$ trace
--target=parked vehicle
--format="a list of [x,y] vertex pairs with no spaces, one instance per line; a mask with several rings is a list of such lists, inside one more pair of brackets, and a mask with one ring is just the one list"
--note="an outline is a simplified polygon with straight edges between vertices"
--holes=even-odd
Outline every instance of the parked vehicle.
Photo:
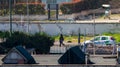
[[84,42],[85,44],[89,44],[102,45],[114,45],[115,43],[115,38],[111,36],[97,36],[93,38]]

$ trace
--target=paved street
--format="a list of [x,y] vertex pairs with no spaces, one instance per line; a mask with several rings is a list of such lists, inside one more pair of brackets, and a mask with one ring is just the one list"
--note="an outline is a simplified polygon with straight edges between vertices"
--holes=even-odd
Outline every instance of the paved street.
[[[51,46],[51,51],[49,52],[53,53],[55,54],[44,54],[40,55],[42,54],[36,55],[32,55],[38,64],[43,65],[54,65],[58,64],[58,60],[66,51],[68,49],[73,46],[75,45],[70,45],[69,43],[65,45],[69,48],[67,48],[64,46],[59,47],[58,44],[55,44],[52,48]],[[93,65],[116,65],[117,61],[116,63],[116,55],[90,55],[90,60],[96,64]],[[0,55],[0,59],[1,59],[6,55]],[[0,64],[2,64],[2,61],[0,61]]]
[[[56,55],[35,55],[33,56],[38,63],[43,64],[58,64],[58,59],[63,55],[61,54],[57,54],[59,55],[54,54]],[[103,57],[107,57],[109,55],[103,55],[99,56],[101,55],[97,55],[93,56],[93,54],[90,58],[92,62],[93,62],[97,65],[115,65],[117,63],[115,58],[108,58],[104,59]],[[113,54],[113,56],[114,56],[114,55]],[[112,57],[112,56],[111,55],[111,57]]]
[[[34,58],[38,64],[43,65],[54,65],[58,64],[58,59],[64,54],[49,54],[47,55],[33,55]],[[102,58],[105,57],[115,57],[115,55],[90,55],[90,60],[96,64],[93,65],[116,65],[116,63],[117,63],[115,58]],[[2,59],[4,56],[5,55],[0,55],[0,59]],[[2,64],[2,61],[0,61],[0,64]]]

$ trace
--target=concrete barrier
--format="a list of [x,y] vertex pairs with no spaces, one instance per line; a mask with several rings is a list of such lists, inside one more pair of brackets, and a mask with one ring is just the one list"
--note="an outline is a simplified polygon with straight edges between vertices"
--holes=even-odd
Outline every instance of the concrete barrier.
[[[68,34],[66,35],[75,34],[77,35],[78,34],[78,30],[81,29],[81,33],[80,31],[81,34],[85,34],[86,31],[86,34],[93,35],[94,33],[95,32],[95,34],[100,34],[104,32],[119,32],[120,26],[118,22],[111,23],[101,22],[103,23],[98,22],[100,23],[95,23],[89,22],[89,24],[86,20],[86,22],[82,21],[79,21],[79,23],[60,23],[56,22],[58,23],[53,22],[55,23],[49,23],[51,22],[48,23],[47,21],[43,23],[41,22],[36,22],[38,23],[31,22],[28,26],[28,23],[26,22],[21,22],[23,23],[19,22],[14,22],[12,23],[12,27],[13,31],[20,31],[27,32],[29,29],[29,33],[34,33],[42,31],[46,32],[47,34],[54,35],[58,35],[60,32],[60,28],[62,28],[63,35],[64,34]],[[3,31],[9,31],[10,27],[10,24],[8,22],[4,23],[6,22],[2,23],[1,21],[0,26],[0,30]],[[95,31],[94,30],[95,28]]]

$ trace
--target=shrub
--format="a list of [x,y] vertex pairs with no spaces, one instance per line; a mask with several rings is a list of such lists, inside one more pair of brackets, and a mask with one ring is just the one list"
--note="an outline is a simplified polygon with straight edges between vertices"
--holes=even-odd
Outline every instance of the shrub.
[[[37,15],[41,14],[45,14],[45,12],[44,5],[40,4],[37,5],[33,4],[29,4],[29,14],[33,15],[36,14],[34,15],[39,14]],[[27,4],[17,4],[16,6],[15,4],[13,8],[12,6],[12,14],[15,14],[22,15],[20,14],[27,15]],[[2,16],[6,15],[9,15],[9,7],[8,9],[9,5],[8,7],[4,7],[3,9],[0,9],[0,15],[4,15]]]
[[43,54],[44,52],[44,54],[49,53],[50,49],[50,48],[53,44],[54,43],[54,39],[46,34],[45,33],[41,34],[42,33],[37,33],[32,35],[21,32],[14,32],[11,34],[13,35],[7,38],[6,37],[6,41],[0,44],[8,50],[6,51],[8,51],[12,48],[19,45],[25,46],[27,48],[35,48],[36,52],[39,53]]
[[40,53],[41,54],[46,53],[44,54],[49,53],[50,49],[50,47],[54,45],[54,39],[46,34],[44,33],[36,33],[35,35],[31,37],[31,41],[33,41],[34,48],[36,48],[36,53]]
[[8,48],[9,49],[10,49],[16,46],[20,45],[24,45],[28,44],[30,40],[29,41],[29,36],[24,33],[20,32],[14,32],[11,34],[13,35],[5,39],[7,40],[4,42],[4,47]]
[[[28,4],[29,8],[29,14],[45,14],[45,10],[43,6],[39,4],[39,5],[30,4],[29,6]],[[27,5],[25,4],[19,4],[21,5],[16,5],[14,9],[15,14],[22,14],[26,15],[27,13]]]

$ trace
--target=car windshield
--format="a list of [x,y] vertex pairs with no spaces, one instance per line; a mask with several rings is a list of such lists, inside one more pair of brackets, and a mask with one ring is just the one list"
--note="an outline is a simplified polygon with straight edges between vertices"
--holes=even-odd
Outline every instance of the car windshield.
[[96,38],[92,38],[91,41],[96,41],[100,40],[100,37],[94,37]]
[[102,37],[101,40],[108,40],[108,37]]

